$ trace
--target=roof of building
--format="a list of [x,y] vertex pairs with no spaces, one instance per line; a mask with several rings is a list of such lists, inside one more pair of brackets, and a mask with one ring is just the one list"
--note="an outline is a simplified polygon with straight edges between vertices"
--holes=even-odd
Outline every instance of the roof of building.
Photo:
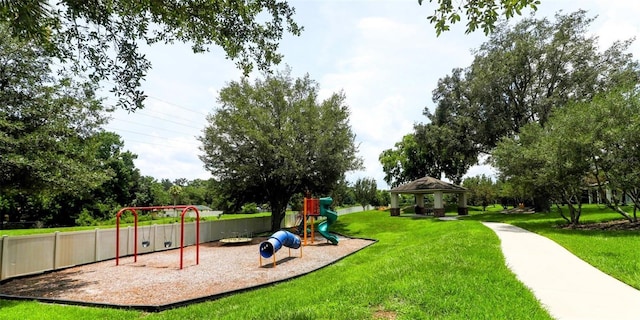
[[408,183],[404,184],[390,190],[391,193],[432,193],[437,191],[441,191],[447,193],[461,193],[468,192],[468,189],[454,184],[437,179],[432,177],[427,176]]

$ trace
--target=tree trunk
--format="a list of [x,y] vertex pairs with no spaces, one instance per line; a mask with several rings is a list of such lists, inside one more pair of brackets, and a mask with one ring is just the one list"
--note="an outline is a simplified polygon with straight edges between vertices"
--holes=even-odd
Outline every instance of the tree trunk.
[[280,230],[282,221],[284,219],[286,212],[286,205],[287,201],[270,201],[270,205],[272,209],[271,214],[271,231],[274,232]]
[[568,205],[571,222],[569,223],[573,226],[574,226],[578,225],[578,221],[576,217],[576,211],[573,205],[569,202]]
[[551,203],[548,197],[544,196],[537,195],[533,197],[534,207],[535,212],[550,212],[551,204]]
[[556,203],[556,206],[558,210],[561,217],[568,223],[572,222],[567,218],[564,214],[560,205],[561,204]]

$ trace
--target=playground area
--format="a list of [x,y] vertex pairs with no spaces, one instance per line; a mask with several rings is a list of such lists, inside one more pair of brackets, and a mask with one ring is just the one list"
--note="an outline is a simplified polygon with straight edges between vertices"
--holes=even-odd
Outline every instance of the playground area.
[[318,235],[312,244],[296,249],[283,248],[275,254],[276,266],[274,267],[271,259],[263,259],[261,267],[260,263],[259,244],[268,238],[253,238],[250,243],[235,245],[217,241],[200,245],[200,262],[196,264],[195,246],[186,247],[184,251],[184,268],[180,271],[179,250],[170,250],[140,255],[134,264],[133,257],[121,257],[119,266],[112,260],[74,267],[54,272],[11,280],[0,286],[0,295],[14,296],[65,303],[95,305],[112,305],[118,307],[130,307],[149,310],[161,310],[193,302],[211,299],[240,290],[258,287],[296,277],[317,270],[372,244],[370,240],[348,238],[340,236],[340,246],[332,245]]

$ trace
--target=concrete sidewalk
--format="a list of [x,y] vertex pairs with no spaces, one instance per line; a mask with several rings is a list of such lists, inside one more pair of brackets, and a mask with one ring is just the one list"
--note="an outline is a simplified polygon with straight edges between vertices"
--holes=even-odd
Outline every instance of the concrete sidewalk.
[[493,230],[501,240],[501,246],[507,265],[522,283],[528,287],[555,319],[617,319],[640,319],[640,292],[604,273],[580,259],[556,243],[544,237],[508,224],[487,222],[483,224]]

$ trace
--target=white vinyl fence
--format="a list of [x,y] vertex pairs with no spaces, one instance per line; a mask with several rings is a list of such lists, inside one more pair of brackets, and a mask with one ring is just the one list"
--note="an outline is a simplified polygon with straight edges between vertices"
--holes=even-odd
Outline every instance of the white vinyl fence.
[[[343,215],[353,213],[360,212],[364,211],[362,206],[355,206],[357,207],[352,207],[344,208],[336,210],[337,214],[339,215]],[[368,204],[366,210],[372,210],[373,208],[369,205]]]
[[[116,229],[96,229],[91,231],[57,232],[48,234],[21,236],[0,236],[0,280],[33,274],[116,258]],[[135,244],[139,254],[178,248],[180,244],[180,223],[164,225],[150,225],[145,222],[139,222],[138,229],[138,243],[134,243],[134,227],[120,227],[120,246],[119,251],[121,257],[133,255]],[[215,241],[224,238],[250,236],[254,234],[269,231],[271,218],[267,217],[205,221],[200,221],[200,243]],[[195,222],[185,223],[184,233],[185,246],[195,245]],[[287,228],[295,226],[296,215],[287,215],[283,221],[282,227]],[[362,206],[337,210],[339,214],[344,214],[362,211]],[[149,241],[149,246],[142,246],[142,241]],[[169,247],[164,246],[170,242]]]

